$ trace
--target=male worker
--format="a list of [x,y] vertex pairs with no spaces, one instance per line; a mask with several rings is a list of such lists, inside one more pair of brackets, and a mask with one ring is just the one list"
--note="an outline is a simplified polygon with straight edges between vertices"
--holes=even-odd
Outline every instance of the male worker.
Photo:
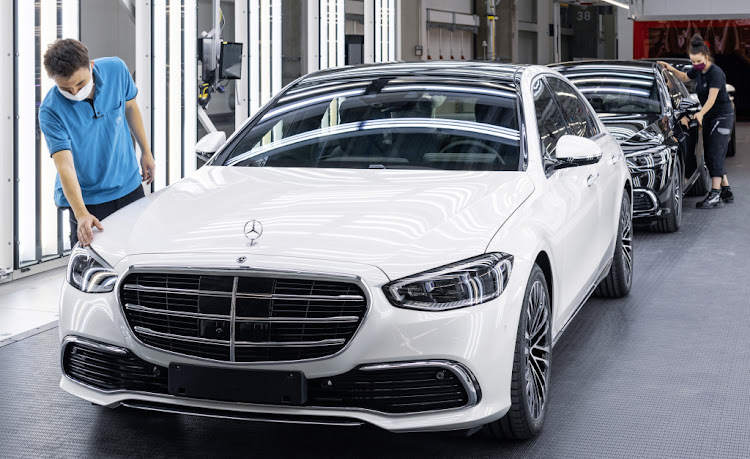
[[[155,165],[146,137],[141,114],[135,100],[137,89],[125,63],[117,57],[107,57],[89,61],[88,49],[79,41],[72,39],[61,39],[50,45],[44,56],[44,68],[57,85],[47,93],[39,109],[39,122],[58,172],[55,187],[55,202],[57,206],[71,209],[71,245],[79,241],[84,247],[93,241],[93,227],[103,230],[100,220],[144,196],[141,182],[151,183],[154,177]],[[131,131],[142,152],[139,168],[131,136]]]

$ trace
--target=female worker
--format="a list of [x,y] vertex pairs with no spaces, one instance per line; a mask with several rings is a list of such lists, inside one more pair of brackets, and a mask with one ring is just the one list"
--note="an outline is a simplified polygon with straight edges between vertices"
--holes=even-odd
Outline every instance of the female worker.
[[694,67],[686,73],[677,70],[666,62],[658,61],[661,65],[665,67],[682,81],[696,80],[696,91],[699,99],[703,106],[701,110],[691,117],[699,122],[703,127],[705,160],[712,179],[712,189],[704,200],[697,203],[696,207],[703,209],[722,207],[724,203],[734,202],[734,196],[730,189],[724,165],[725,158],[733,124],[734,110],[726,88],[726,77],[724,73],[717,65],[713,64],[708,48],[700,35],[696,33],[691,40],[691,45],[689,56]]

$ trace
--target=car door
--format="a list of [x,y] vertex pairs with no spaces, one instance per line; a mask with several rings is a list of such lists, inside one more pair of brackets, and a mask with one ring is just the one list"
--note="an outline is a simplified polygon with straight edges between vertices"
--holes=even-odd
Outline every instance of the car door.
[[600,231],[593,235],[597,250],[596,258],[599,262],[597,274],[608,260],[614,246],[615,241],[611,225],[615,225],[618,220],[621,198],[619,176],[619,162],[624,160],[620,151],[600,128],[596,119],[596,115],[579,92],[568,82],[556,77],[548,77],[547,81],[554,95],[568,124],[570,134],[590,139],[596,143],[602,151],[602,157],[597,164],[593,165],[592,177],[586,180],[588,184],[597,197],[601,222],[599,224]]
[[689,184],[695,181],[703,165],[703,149],[701,135],[698,123],[692,123],[688,128],[680,123],[680,119],[689,113],[691,108],[699,108],[700,104],[691,99],[688,92],[683,83],[678,80],[669,72],[665,70],[662,73],[670,97],[674,112],[672,121],[674,138],[682,154],[684,174]]
[[544,207],[549,216],[551,229],[556,233],[551,243],[555,252],[562,255],[561,271],[562,277],[558,284],[559,306],[554,312],[554,323],[564,324],[586,294],[591,284],[594,270],[598,263],[599,251],[591,241],[592,236],[596,233],[600,215],[599,192],[597,186],[589,186],[589,180],[597,174],[597,165],[589,165],[561,168],[555,153],[558,140],[564,135],[569,134],[568,126],[555,98],[542,77],[532,83],[535,111],[548,187],[544,199]]

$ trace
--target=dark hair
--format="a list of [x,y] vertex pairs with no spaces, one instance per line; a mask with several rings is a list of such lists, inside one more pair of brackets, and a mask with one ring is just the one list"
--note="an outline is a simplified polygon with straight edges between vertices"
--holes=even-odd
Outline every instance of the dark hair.
[[697,33],[692,37],[690,44],[691,45],[690,50],[690,54],[703,54],[707,57],[711,57],[711,54],[701,35]]
[[88,50],[80,41],[73,39],[59,39],[49,45],[44,57],[44,67],[49,77],[59,77],[69,78],[80,68],[87,68],[90,62]]

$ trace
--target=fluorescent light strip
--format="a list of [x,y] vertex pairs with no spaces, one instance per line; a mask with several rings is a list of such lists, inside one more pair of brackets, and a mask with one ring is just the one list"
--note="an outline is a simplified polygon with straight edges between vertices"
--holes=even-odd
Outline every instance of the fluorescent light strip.
[[591,93],[598,94],[596,93],[615,94],[628,94],[641,96],[647,98],[649,97],[650,93],[649,91],[642,90],[631,88],[608,87],[598,86],[600,87],[595,87],[579,88],[579,91],[583,93]]
[[270,100],[272,88],[271,84],[272,78],[272,55],[271,51],[272,47],[271,38],[271,0],[261,0],[260,34],[260,42],[261,50],[260,57],[261,61],[260,72],[260,76],[261,106]]
[[629,10],[629,6],[623,3],[613,0],[600,0],[602,1],[619,7],[625,9]]
[[79,39],[79,17],[80,9],[79,0],[62,0],[62,38],[72,38]]
[[[52,256],[58,254],[58,210],[52,198],[54,194],[56,171],[55,165],[49,154],[46,141],[41,134],[39,141],[41,151],[40,162],[37,167],[41,169],[40,182],[40,189],[41,225],[41,253],[42,257]],[[58,29],[57,0],[40,0],[40,58],[44,55],[49,45],[53,43],[57,38]],[[55,87],[55,83],[41,66],[40,71],[41,95],[42,101],[49,91]]]
[[629,79],[617,78],[603,77],[601,78],[570,78],[570,81],[576,85],[581,84],[588,84],[595,83],[593,84],[610,83],[619,83],[637,85],[647,87],[653,86],[653,79],[650,81],[646,81],[639,79]]
[[260,109],[260,85],[259,81],[260,75],[260,7],[259,0],[249,0],[249,18],[248,22],[249,48],[248,52],[249,66],[249,73],[248,77],[249,81],[249,113],[251,117]]
[[153,0],[153,113],[153,139],[152,150],[155,157],[156,169],[154,184],[154,190],[163,189],[167,183],[167,172],[166,168],[168,151],[166,139],[167,125],[166,118],[167,114],[166,97],[167,78],[166,71],[166,5],[165,0]]
[[18,109],[17,132],[18,164],[18,193],[16,197],[18,201],[18,263],[36,261],[36,146],[37,138],[36,134],[35,79],[35,25],[35,3],[31,1],[17,1],[16,6],[16,23],[24,26],[16,27],[17,35],[16,40],[18,48],[16,97]]
[[196,44],[197,30],[197,17],[196,0],[184,0],[184,78],[183,82],[184,106],[184,114],[183,141],[184,145],[183,152],[184,175],[187,176],[195,172],[197,165],[196,161],[195,148],[197,140],[197,95],[195,85],[198,80],[197,69],[197,48]]
[[182,0],[169,0],[169,74],[168,78],[169,84],[169,104],[167,108],[169,112],[169,141],[168,148],[169,162],[168,183],[173,184],[182,178],[182,164],[184,156],[182,145],[183,136],[182,115],[182,29]]
[[498,90],[492,90],[472,87],[470,88],[463,88],[455,86],[423,85],[400,85],[396,86],[389,86],[382,89],[382,92],[420,91],[450,92],[454,92],[472,94],[483,94],[498,97],[515,99],[518,96],[514,93]]

